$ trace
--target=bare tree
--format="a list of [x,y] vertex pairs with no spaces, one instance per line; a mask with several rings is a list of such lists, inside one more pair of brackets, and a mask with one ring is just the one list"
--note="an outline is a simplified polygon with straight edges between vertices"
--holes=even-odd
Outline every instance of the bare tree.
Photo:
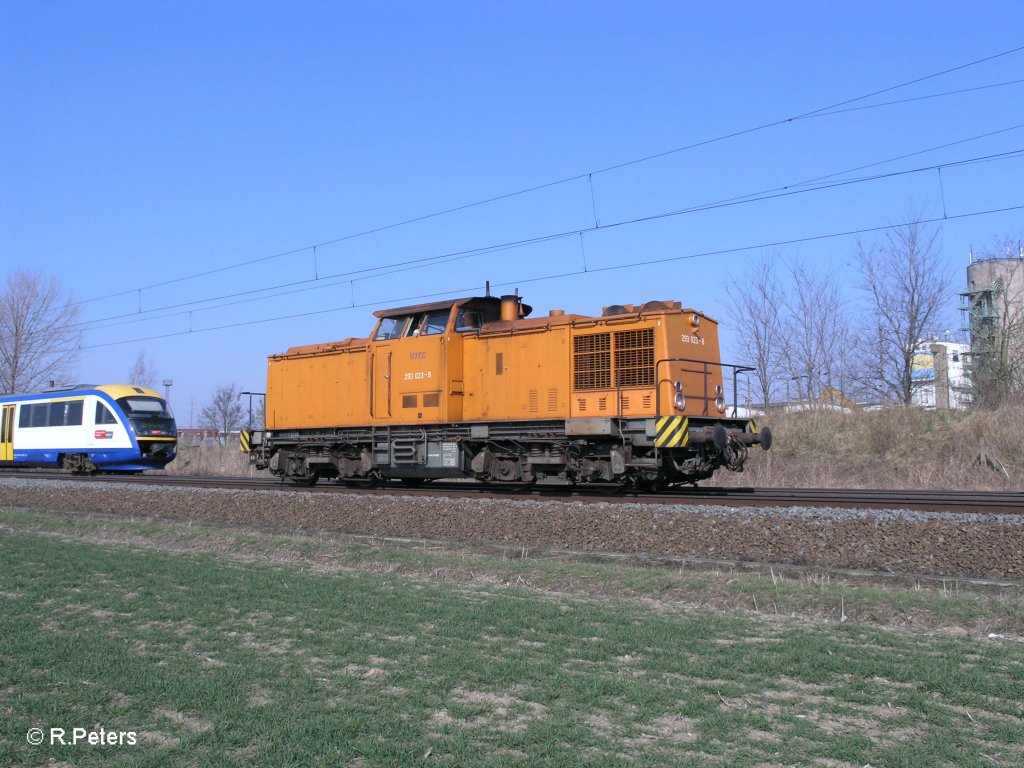
[[1024,247],[1018,238],[1004,237],[980,254],[978,262],[991,262],[980,265],[982,276],[987,273],[985,285],[971,287],[970,302],[967,308],[972,347],[970,363],[975,402],[983,407],[996,407],[1011,398],[1019,398],[1024,392]]
[[798,400],[816,400],[827,387],[835,383],[842,389],[846,373],[844,351],[847,347],[847,322],[845,316],[845,306],[834,270],[813,271],[802,263],[794,261],[787,266],[792,285],[784,301],[786,332],[783,336],[783,361],[788,379],[794,384]]
[[144,351],[140,351],[129,373],[128,383],[134,384],[152,389],[156,388],[157,373],[153,366],[152,360],[146,355]]
[[751,273],[744,275],[742,280],[734,277],[726,290],[729,301],[730,324],[739,337],[738,351],[743,357],[742,362],[754,367],[758,385],[758,396],[767,408],[771,402],[774,386],[779,380],[782,368],[784,340],[780,312],[784,302],[784,293],[777,279],[775,263],[767,254],[763,254]]
[[912,214],[908,219],[911,223],[889,231],[882,243],[868,246],[858,242],[858,261],[862,288],[867,296],[872,328],[864,333],[875,342],[865,346],[871,350],[865,355],[864,370],[868,375],[865,382],[878,395],[908,406],[913,398],[913,360],[920,341],[936,331],[951,295],[951,276],[939,257],[937,242],[939,231],[920,223],[920,217]]
[[58,281],[33,272],[15,270],[8,274],[5,287],[0,296],[0,392],[31,391],[66,376],[77,358],[82,334],[75,325],[80,312],[70,295],[65,295]]
[[200,417],[202,428],[216,430],[224,439],[229,434],[240,429],[245,419],[246,413],[239,401],[238,389],[235,384],[219,386],[209,404],[202,408]]

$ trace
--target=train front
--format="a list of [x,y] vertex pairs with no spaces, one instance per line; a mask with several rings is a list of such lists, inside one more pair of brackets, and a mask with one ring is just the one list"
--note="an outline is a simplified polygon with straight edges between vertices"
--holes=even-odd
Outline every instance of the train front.
[[[664,477],[670,482],[693,482],[710,477],[717,468],[724,467],[733,471],[742,471],[750,447],[756,445],[767,451],[772,446],[772,433],[767,427],[759,429],[756,421],[737,408],[738,375],[751,372],[751,368],[720,362],[717,322],[702,313],[687,309],[664,314],[663,337],[665,346],[656,352],[655,375],[657,390],[656,418],[653,424],[653,443],[660,456]],[[727,400],[727,385],[732,394],[732,403]]]
[[131,469],[162,469],[175,458],[177,450],[177,427],[172,413],[167,402],[154,391],[141,387],[118,387],[118,392],[110,393],[118,396],[115,400],[138,446],[138,455]]

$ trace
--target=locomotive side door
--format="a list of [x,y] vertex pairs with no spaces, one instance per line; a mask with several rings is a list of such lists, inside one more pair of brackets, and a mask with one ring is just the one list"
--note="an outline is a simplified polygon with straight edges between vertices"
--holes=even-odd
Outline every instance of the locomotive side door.
[[16,405],[4,405],[0,414],[0,461],[7,462],[13,461],[13,446],[14,416]]
[[437,423],[445,418],[442,399],[447,395],[446,356],[446,333],[449,327],[451,311],[450,306],[416,313],[408,328],[406,336],[395,344],[395,352],[392,362],[392,374],[391,407],[394,420],[401,424]]
[[370,416],[375,419],[389,419],[391,415],[392,383],[392,368],[393,350],[391,345],[375,345],[371,348],[369,357],[371,374],[370,391]]

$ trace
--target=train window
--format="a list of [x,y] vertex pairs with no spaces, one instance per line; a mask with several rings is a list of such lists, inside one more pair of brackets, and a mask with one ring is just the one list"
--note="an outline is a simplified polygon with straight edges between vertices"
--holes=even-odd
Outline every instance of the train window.
[[21,404],[19,411],[19,428],[27,428],[30,426],[31,414],[31,405],[27,404]]
[[101,402],[97,402],[95,412],[95,425],[115,424],[118,422],[107,406]]
[[67,403],[67,407],[65,413],[65,419],[64,424],[70,426],[77,426],[82,425],[84,400],[75,400]]
[[423,319],[420,325],[420,335],[435,335],[443,333],[447,327],[450,310],[445,310],[428,313]]
[[45,405],[32,407],[41,411],[45,411],[47,420],[45,425],[53,427],[82,425],[83,400],[75,401],[58,401],[49,403],[48,410]]
[[455,330],[458,332],[464,332],[478,330],[482,324],[479,310],[462,307],[459,311],[457,317]]
[[401,338],[409,320],[407,315],[402,317],[391,317],[383,318],[376,334],[373,340],[388,340]]
[[34,404],[30,406],[31,410],[31,427],[43,427],[48,426],[48,419],[49,409],[48,404],[44,403],[40,404]]
[[63,426],[65,421],[66,403],[64,402],[51,402],[49,405],[48,426]]

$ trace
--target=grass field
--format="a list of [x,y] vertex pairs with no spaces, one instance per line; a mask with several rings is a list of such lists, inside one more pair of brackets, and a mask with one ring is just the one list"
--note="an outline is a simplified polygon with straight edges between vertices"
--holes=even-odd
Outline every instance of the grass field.
[[[1007,766],[1024,766],[1024,597],[1018,589],[849,577],[802,571],[739,571],[722,566],[668,567],[395,544],[313,535],[270,534],[136,519],[131,521],[0,508],[0,765],[272,766],[619,766]],[[34,727],[137,732],[137,745],[29,746],[25,732]]]

